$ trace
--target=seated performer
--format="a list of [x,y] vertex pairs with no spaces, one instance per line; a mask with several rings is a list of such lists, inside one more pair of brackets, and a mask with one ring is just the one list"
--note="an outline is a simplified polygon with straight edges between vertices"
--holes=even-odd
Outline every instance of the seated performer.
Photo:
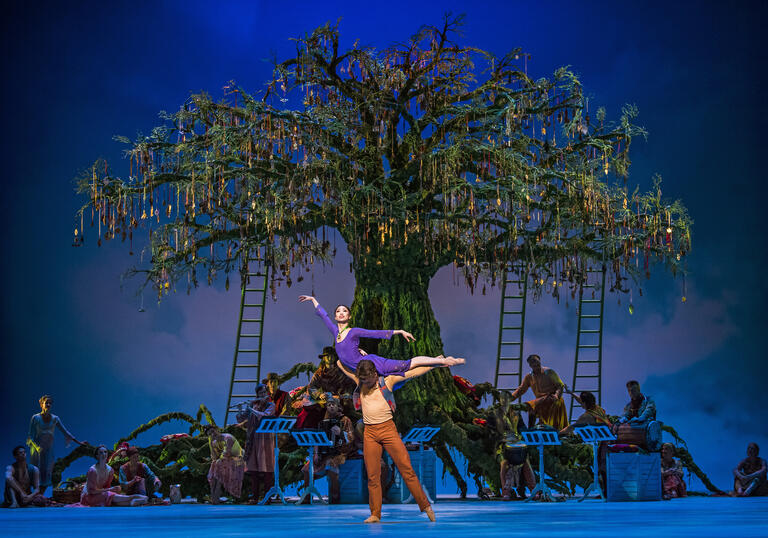
[[533,426],[537,417],[542,424],[551,426],[558,430],[565,428],[568,424],[566,409],[562,395],[564,388],[564,384],[555,371],[550,368],[542,367],[540,357],[534,354],[525,359],[533,371],[526,375],[521,384],[509,397],[513,401],[525,394],[530,387],[536,399],[526,402],[530,407],[528,424],[529,428]]
[[119,467],[119,481],[122,487],[122,492],[129,495],[134,494],[139,494],[151,497],[154,492],[159,490],[161,483],[159,479],[146,464],[139,461],[139,450],[134,446],[129,446],[126,451],[129,461]]
[[662,488],[663,499],[667,500],[672,498],[687,497],[687,491],[684,479],[683,468],[680,460],[675,458],[675,447],[670,443],[663,443],[661,450]]
[[[345,461],[348,453],[355,450],[352,420],[342,414],[341,404],[338,397],[331,396],[327,398],[325,409],[325,416],[318,427],[327,434],[333,445],[329,447],[314,447],[313,451],[314,479],[322,478],[327,475],[329,483],[329,502],[334,505],[340,502],[339,468]],[[309,461],[302,467],[302,473],[304,477],[304,487],[308,487],[309,481]]]
[[32,506],[46,506],[50,504],[49,499],[45,498],[40,491],[40,477],[39,468],[26,462],[26,452],[25,447],[20,445],[14,448],[12,452],[15,462],[6,467],[5,480],[5,487],[3,507],[14,508]]
[[289,399],[289,395],[287,392],[280,389],[280,378],[278,374],[274,372],[270,372],[264,380],[261,382],[266,385],[270,400],[275,404],[275,409],[274,416],[282,415],[285,411],[286,406]]
[[[251,503],[257,503],[261,495],[266,494],[273,484],[275,435],[270,433],[256,433],[262,418],[276,415],[277,406],[269,396],[267,386],[263,384],[258,384],[255,389],[256,398],[246,412],[237,416],[240,426],[246,428],[246,440],[244,453],[245,467],[245,474],[249,475],[251,481],[252,495]],[[259,490],[263,484],[263,491]]]
[[393,392],[397,386],[408,380],[428,372],[432,367],[422,367],[408,370],[402,375],[379,376],[374,361],[363,359],[358,362],[355,374],[351,372],[339,361],[339,367],[358,385],[354,395],[356,408],[361,408],[365,425],[363,449],[368,478],[370,516],[364,523],[376,523],[381,521],[382,487],[380,479],[382,450],[385,449],[396,464],[402,478],[422,512],[426,513],[431,521],[435,521],[435,516],[432,508],[412,467],[408,452],[398,433],[393,419],[393,415],[396,405]]
[[574,423],[562,429],[558,434],[565,435],[573,433],[575,427],[581,425],[600,425],[613,426],[608,418],[604,409],[597,404],[594,394],[588,391],[582,391],[579,396],[571,394],[582,407],[586,411],[578,417]]
[[114,471],[112,467],[107,465],[108,451],[104,445],[100,445],[95,450],[95,456],[97,463],[89,468],[85,485],[82,491],[80,505],[93,507],[106,506],[135,506],[148,503],[148,498],[144,495],[139,494],[127,495],[121,494],[121,486],[111,486],[114,479]]
[[641,393],[639,381],[631,380],[626,385],[631,401],[625,406],[623,415],[619,419],[618,424],[628,423],[635,428],[645,428],[652,421],[656,419],[656,409],[655,404],[651,398]]
[[354,384],[341,370],[337,365],[338,360],[338,356],[335,349],[331,346],[326,346],[318,356],[321,360],[319,367],[314,373],[307,387],[309,394],[314,395],[319,392],[322,393],[331,393],[335,395],[349,394],[353,393],[356,388]]
[[527,449],[523,446],[519,446],[510,445],[505,442],[500,449],[501,462],[500,465],[500,474],[502,489],[502,496],[503,500],[526,499],[526,486],[530,492],[536,487],[536,479],[529,461],[527,457]]
[[[388,339],[397,334],[402,335],[408,342],[416,340],[412,334],[401,329],[393,330],[372,330],[349,327],[350,311],[346,305],[338,305],[335,311],[336,325],[331,321],[327,314],[314,297],[303,295],[298,297],[300,302],[311,301],[316,309],[316,314],[321,317],[328,329],[335,337],[335,348],[341,363],[349,370],[354,370],[363,357],[359,348],[360,338]],[[403,376],[410,369],[423,366],[451,366],[465,363],[465,359],[444,356],[434,357],[419,356],[408,360],[394,360],[385,358],[372,354],[367,354],[366,359],[374,363],[379,374],[384,376],[393,375]]]
[[766,460],[759,457],[759,446],[754,442],[748,444],[747,451],[747,458],[741,461],[733,471],[734,477],[734,490],[733,494],[736,496],[766,495],[766,473],[767,469]]
[[236,498],[240,497],[245,466],[242,456],[242,451],[238,442],[231,434],[223,433],[214,425],[209,424],[204,427],[204,434],[208,436],[209,440],[211,463],[207,478],[211,489],[210,504],[219,504],[224,489],[231,495]]

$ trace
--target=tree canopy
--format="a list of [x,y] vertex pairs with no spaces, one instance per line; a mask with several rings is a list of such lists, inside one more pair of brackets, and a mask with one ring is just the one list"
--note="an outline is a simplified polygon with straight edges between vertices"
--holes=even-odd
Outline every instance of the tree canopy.
[[592,265],[605,264],[610,270],[612,290],[627,291],[627,279],[647,275],[652,263],[659,260],[676,273],[691,247],[690,220],[682,203],[663,201],[659,179],[649,193],[627,188],[630,142],[646,132],[635,124],[637,109],[626,105],[618,121],[609,121],[602,107],[591,111],[580,80],[569,68],[558,68],[550,78],[533,79],[526,68],[530,57],[517,48],[502,56],[459,43],[461,17],[447,17],[441,26],[425,26],[406,41],[381,50],[356,44],[342,52],[338,25],[327,24],[296,40],[296,56],[275,64],[273,77],[262,90],[249,92],[231,82],[219,101],[204,93],[192,95],[174,114],[163,114],[164,124],[134,141],[119,137],[128,147],[129,172],[125,178],[113,173],[106,161],[98,161],[79,179],[78,190],[87,197],[75,235],[76,244],[83,243],[88,216],[98,232],[98,242],[118,237],[132,240],[135,229],[145,227],[151,238],[150,262],[136,267],[161,295],[181,281],[190,289],[205,277],[209,284],[220,274],[243,269],[245,252],[261,249],[275,280],[290,283],[317,260],[334,258],[330,228],[338,231],[352,255],[356,278],[388,267],[399,280],[418,274],[430,277],[442,266],[455,264],[471,291],[481,282],[494,282],[517,261],[529,268],[536,291],[558,295],[564,284],[574,293]]

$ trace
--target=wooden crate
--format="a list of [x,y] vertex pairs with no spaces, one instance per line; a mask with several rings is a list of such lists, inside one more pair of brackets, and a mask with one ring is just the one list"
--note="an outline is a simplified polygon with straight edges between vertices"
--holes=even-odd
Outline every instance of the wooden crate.
[[339,467],[340,497],[340,503],[345,504],[368,504],[368,498],[367,474],[364,461],[361,457],[360,459],[348,459],[344,464]]
[[[422,486],[432,500],[436,500],[436,462],[437,458],[435,453],[432,449],[421,451],[409,451],[409,454],[413,468],[417,476],[419,476],[419,468],[423,466],[421,473],[421,480]],[[390,503],[398,504],[403,502],[411,495],[399,472],[395,471],[395,478],[392,486],[387,493],[387,498]],[[392,464],[391,458],[387,457],[388,464]]]
[[637,453],[607,453],[607,501],[641,501],[660,500],[662,487],[661,478],[660,453],[645,454]]

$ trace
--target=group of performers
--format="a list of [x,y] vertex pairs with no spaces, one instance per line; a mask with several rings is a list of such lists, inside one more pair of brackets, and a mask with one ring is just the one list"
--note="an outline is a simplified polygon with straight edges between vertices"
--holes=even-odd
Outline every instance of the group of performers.
[[[314,297],[301,295],[299,302],[310,302],[334,338],[334,345],[323,348],[320,365],[294,406],[300,408],[296,428],[323,428],[333,441],[333,448],[317,448],[309,455],[314,459],[315,477],[328,476],[330,502],[339,502],[339,467],[349,457],[355,457],[362,450],[368,481],[370,515],[364,522],[373,524],[382,520],[382,499],[386,484],[382,476],[388,469],[382,457],[386,450],[421,511],[433,522],[436,517],[412,466],[393,419],[396,408],[394,392],[406,382],[433,369],[464,364],[464,358],[416,356],[408,360],[394,360],[367,353],[360,348],[360,338],[388,339],[398,335],[412,342],[415,336],[404,330],[372,330],[350,327],[350,309],[344,305],[336,306],[333,322]],[[203,429],[209,441],[211,463],[207,478],[211,488],[210,503],[217,504],[225,492],[239,499],[245,474],[251,481],[251,502],[257,502],[273,485],[275,434],[256,433],[261,419],[286,413],[290,396],[280,389],[279,376],[271,372],[255,389],[255,397],[238,415],[238,424],[246,431],[244,449],[234,436],[210,424]],[[616,424],[612,423],[591,392],[572,393],[553,369],[542,366],[540,356],[532,355],[526,359],[531,370],[511,395],[512,402],[531,390],[535,398],[528,403],[528,428],[537,424],[556,429],[563,435],[569,435],[578,424],[605,424],[615,428],[643,428],[656,417],[654,400],[642,393],[638,381],[627,382],[630,400]],[[54,458],[53,445],[54,431],[58,428],[68,441],[80,443],[51,412],[53,398],[47,395],[40,398],[41,412],[32,417],[27,443],[32,463],[28,463],[24,445],[13,449],[14,463],[6,467],[5,506],[47,506],[53,503],[44,494],[51,481]],[[89,469],[79,503],[84,506],[135,506],[147,503],[161,483],[146,464],[140,462],[137,448],[125,445],[118,451],[129,460],[118,469],[119,485],[112,486],[115,476],[108,450],[102,445],[95,448],[96,464]],[[525,488],[534,489],[534,474],[523,453],[508,447],[500,451],[502,492],[505,498],[525,497]],[[766,463],[755,443],[749,444],[748,455],[734,470],[736,495],[753,495],[766,485]],[[664,444],[661,451],[664,498],[685,496],[685,486],[680,462],[674,458],[674,445]],[[570,393],[585,410],[571,426],[568,421],[563,394]],[[302,468],[307,485],[309,465]],[[362,417],[356,425],[353,420],[361,412]],[[515,427],[520,416],[514,413]]]

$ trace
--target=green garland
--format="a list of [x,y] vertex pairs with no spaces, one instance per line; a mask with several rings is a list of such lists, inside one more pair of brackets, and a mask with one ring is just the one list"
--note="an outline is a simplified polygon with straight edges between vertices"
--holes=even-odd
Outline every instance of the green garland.
[[[403,424],[431,423],[442,428],[431,444],[437,456],[444,462],[443,470],[454,477],[463,498],[468,490],[465,475],[470,476],[480,491],[486,481],[495,492],[500,492],[500,460],[501,448],[509,435],[518,435],[510,416],[529,409],[527,404],[510,404],[507,392],[494,390],[489,384],[480,384],[481,395],[493,395],[494,403],[486,408],[474,408],[467,397],[464,405],[449,409],[418,391],[405,392],[398,400],[397,423],[403,432]],[[118,441],[115,445],[135,439],[139,434],[171,420],[182,420],[190,423],[190,437],[174,439],[139,449],[141,458],[162,481],[161,493],[167,496],[170,484],[180,484],[183,495],[191,495],[201,501],[209,494],[207,475],[210,463],[208,439],[200,433],[202,429],[200,420],[204,415],[210,424],[214,422],[209,410],[201,404],[196,418],[181,412],[165,413],[140,426]],[[577,487],[586,488],[592,480],[592,448],[569,435],[561,445],[546,451],[544,459],[550,487],[565,495],[574,495]],[[286,486],[302,481],[301,468],[307,456],[306,449],[298,447],[290,436],[279,436],[281,485]],[[671,435],[678,444],[677,455],[685,467],[699,478],[710,492],[722,494],[694,462],[684,441],[672,427],[663,425],[663,430]],[[71,453],[55,462],[52,476],[54,484],[60,483],[64,470],[81,457],[93,457],[94,446],[84,445],[75,448]],[[466,456],[466,467],[463,474],[451,457],[450,446]],[[311,363],[300,363],[280,378],[288,378],[310,370]],[[245,442],[245,431],[234,424],[222,430],[235,436],[241,444]],[[538,454],[535,448],[528,447],[528,456],[533,468],[538,470]],[[73,483],[85,481],[84,475],[70,479]],[[127,460],[123,459],[112,463],[116,469]]]

